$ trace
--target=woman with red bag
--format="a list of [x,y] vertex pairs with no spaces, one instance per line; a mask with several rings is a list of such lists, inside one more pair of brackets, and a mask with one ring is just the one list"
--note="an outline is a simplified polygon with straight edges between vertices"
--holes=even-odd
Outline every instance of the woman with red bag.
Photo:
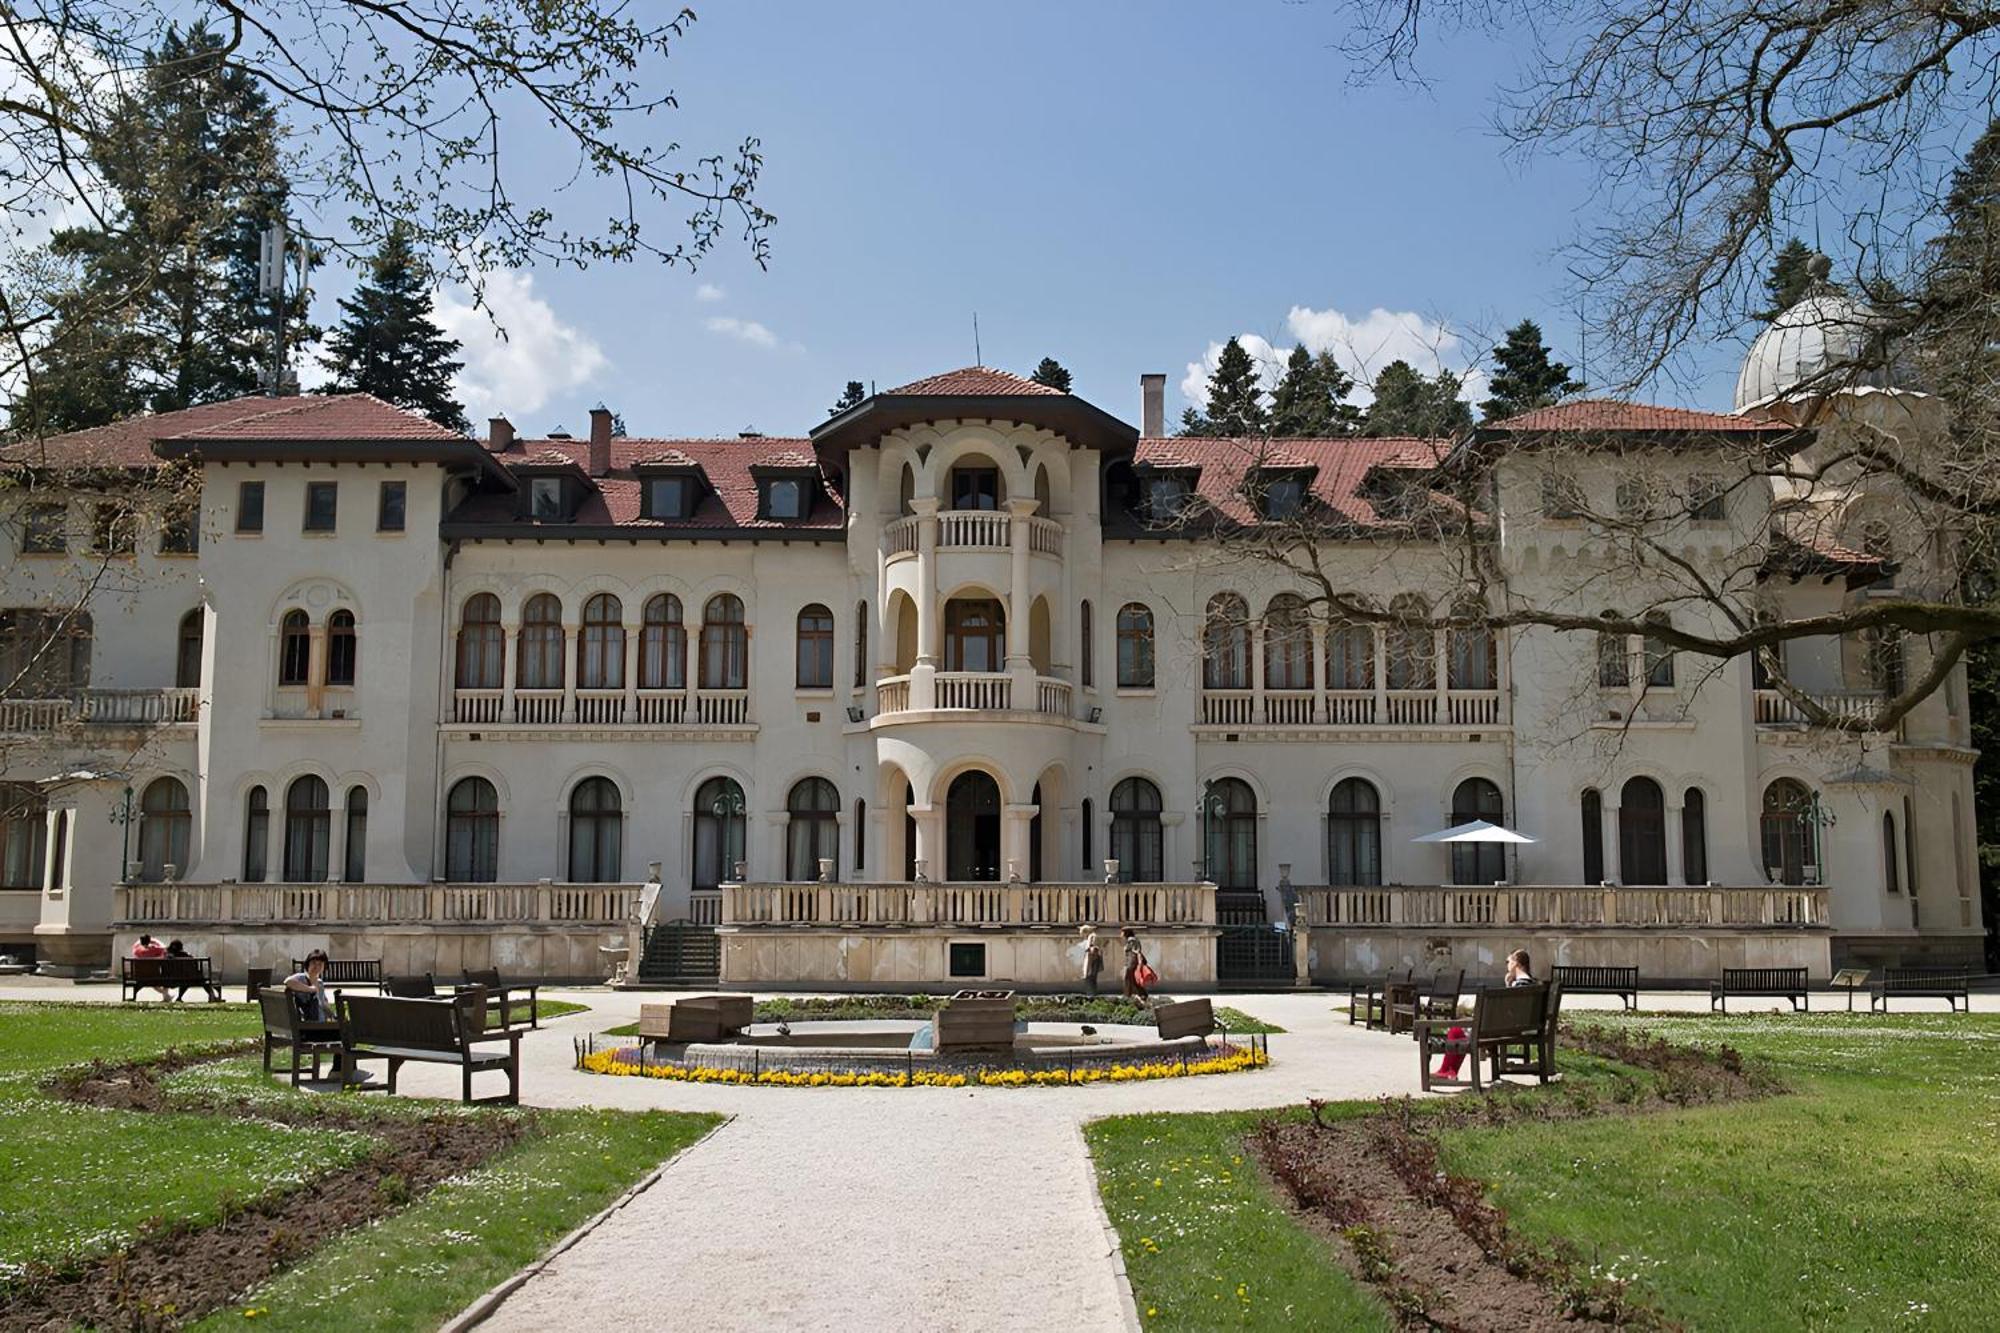
[[[1453,1026],[1447,1032],[1447,1051],[1442,1057],[1434,1078],[1456,1079],[1466,1057],[1465,1043],[1469,1035],[1463,1027]],[[1509,988],[1539,984],[1532,976],[1530,954],[1524,949],[1517,949],[1508,956],[1504,983]]]
[[1125,953],[1124,984],[1124,996],[1128,999],[1137,999],[1150,1007],[1151,1003],[1149,989],[1158,982],[1158,975],[1149,963],[1133,928],[1123,927],[1121,933]]

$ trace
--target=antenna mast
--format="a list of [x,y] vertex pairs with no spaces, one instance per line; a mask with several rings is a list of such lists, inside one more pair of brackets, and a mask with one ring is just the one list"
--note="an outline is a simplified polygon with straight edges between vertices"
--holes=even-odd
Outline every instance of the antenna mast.
[[975,365],[983,366],[983,354],[981,348],[977,313],[975,309],[972,316],[973,329],[975,340]]
[[272,339],[271,362],[266,374],[265,392],[272,397],[295,395],[298,391],[296,376],[287,366],[285,321],[286,311],[286,269],[288,260],[296,259],[298,271],[298,291],[304,291],[309,260],[309,247],[304,237],[297,238],[296,253],[285,220],[279,217],[261,233],[258,273],[259,293],[272,299]]

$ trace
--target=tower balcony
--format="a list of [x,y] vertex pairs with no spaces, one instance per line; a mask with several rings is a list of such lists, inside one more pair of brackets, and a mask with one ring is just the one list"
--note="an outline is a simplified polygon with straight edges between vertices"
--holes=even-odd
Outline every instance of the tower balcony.
[[[939,551],[1011,551],[1016,524],[1025,525],[1029,554],[1061,559],[1063,549],[1063,527],[1058,521],[1031,515],[1018,515],[998,510],[944,510],[936,513]],[[891,561],[919,554],[922,517],[913,515],[894,520],[883,530],[882,553]]]
[[939,671],[931,674],[931,698],[923,699],[919,672],[879,679],[876,689],[877,715],[883,719],[915,720],[911,715],[929,716],[941,712],[974,712],[984,714],[1021,714],[1025,720],[1072,721],[1075,717],[1074,686],[1068,681],[1045,676],[1031,676],[1000,672]]

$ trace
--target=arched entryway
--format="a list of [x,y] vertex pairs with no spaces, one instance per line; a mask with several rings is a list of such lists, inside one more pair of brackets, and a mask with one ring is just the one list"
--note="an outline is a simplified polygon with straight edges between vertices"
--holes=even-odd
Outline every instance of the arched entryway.
[[946,879],[957,881],[998,881],[1000,877],[1001,799],[997,782],[989,773],[972,769],[955,777],[948,790],[946,805]]

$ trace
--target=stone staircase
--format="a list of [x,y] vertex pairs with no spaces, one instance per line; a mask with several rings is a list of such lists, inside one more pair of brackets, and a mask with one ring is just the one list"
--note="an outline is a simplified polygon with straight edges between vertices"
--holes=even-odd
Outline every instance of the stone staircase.
[[715,928],[677,922],[654,926],[646,932],[644,950],[637,969],[637,980],[641,985],[691,988],[714,986],[719,979],[720,943]]

